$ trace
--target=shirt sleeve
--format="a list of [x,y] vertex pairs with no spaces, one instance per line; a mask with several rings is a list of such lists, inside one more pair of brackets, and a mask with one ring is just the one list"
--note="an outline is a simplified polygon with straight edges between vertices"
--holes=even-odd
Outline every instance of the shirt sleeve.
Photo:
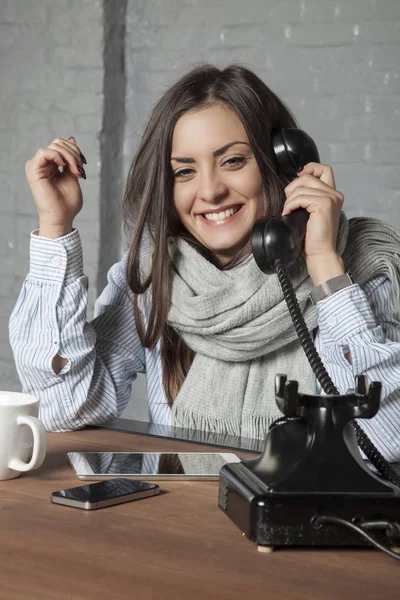
[[[319,331],[319,349],[323,362],[341,394],[354,390],[356,374],[364,374],[369,382],[377,381],[382,383],[381,406],[376,416],[371,419],[360,419],[359,423],[385,458],[390,461],[400,461],[400,326],[390,280],[382,275],[374,278],[361,286],[355,285],[343,289],[317,304]],[[348,352],[351,357],[351,365],[345,356]]]
[[[44,238],[32,231],[30,251],[30,270],[11,316],[9,326],[10,341],[23,392],[35,395],[40,401],[40,417],[46,428],[52,431],[66,431],[115,419],[123,410],[131,397],[131,386],[137,372],[145,372],[145,358],[135,325],[132,300],[125,278],[125,259],[115,264],[108,273],[108,283],[95,305],[95,317],[89,324],[86,320],[88,280],[83,271],[82,249],[79,232],[75,230],[66,236],[55,240]],[[58,354],[69,361],[57,375],[52,366],[53,357]]]

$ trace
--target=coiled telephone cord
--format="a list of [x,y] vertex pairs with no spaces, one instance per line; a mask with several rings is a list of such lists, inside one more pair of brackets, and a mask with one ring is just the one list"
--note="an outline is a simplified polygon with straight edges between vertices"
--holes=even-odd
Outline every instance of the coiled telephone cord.
[[[303,317],[292,285],[285,265],[278,259],[274,263],[274,268],[277,274],[289,312],[304,351],[313,370],[325,393],[329,395],[339,395],[339,391],[334,384],[326,370],[317,351],[310,335]],[[355,420],[350,421],[354,428],[359,446],[371,463],[383,477],[393,484],[400,488],[400,476],[386,460]]]

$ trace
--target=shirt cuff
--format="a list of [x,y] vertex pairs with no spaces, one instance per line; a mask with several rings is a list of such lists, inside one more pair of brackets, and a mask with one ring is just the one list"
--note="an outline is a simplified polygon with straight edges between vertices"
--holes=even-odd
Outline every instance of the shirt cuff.
[[83,276],[83,262],[82,249],[80,237],[78,230],[74,229],[71,233],[56,239],[51,239],[36,235],[39,230],[35,230],[31,233],[30,244],[30,266],[29,277],[35,279],[63,284]]
[[325,299],[317,303],[318,323],[322,334],[336,342],[345,343],[353,336],[363,331],[371,330],[377,327],[376,320],[365,293],[359,285],[356,284],[351,286],[346,287]]

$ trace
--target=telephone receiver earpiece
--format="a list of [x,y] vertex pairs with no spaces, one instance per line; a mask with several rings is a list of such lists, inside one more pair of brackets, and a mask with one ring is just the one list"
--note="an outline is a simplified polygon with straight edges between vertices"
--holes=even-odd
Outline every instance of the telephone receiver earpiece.
[[293,128],[289,129],[282,129],[278,130],[273,134],[272,141],[273,149],[279,165],[284,174],[289,178],[294,179],[300,167],[304,167],[308,162],[320,162],[318,150],[314,140],[304,131],[300,129]]
[[[284,217],[272,217],[259,219],[255,222],[252,233],[252,248],[255,260],[261,271],[265,273],[273,273],[275,261],[279,258],[288,267],[298,258],[302,251],[309,213],[301,208]],[[314,140],[303,130],[294,128],[277,130],[272,137],[273,149],[280,168],[288,178],[294,179],[299,169],[310,162],[320,162],[319,154]]]

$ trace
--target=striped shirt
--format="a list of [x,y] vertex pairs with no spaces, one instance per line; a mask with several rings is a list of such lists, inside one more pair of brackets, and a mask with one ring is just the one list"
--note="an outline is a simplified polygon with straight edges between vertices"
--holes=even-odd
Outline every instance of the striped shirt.
[[[40,417],[49,431],[67,431],[112,420],[121,414],[131,397],[131,387],[137,373],[145,373],[150,418],[153,423],[171,425],[171,413],[163,389],[159,344],[152,351],[141,346],[135,324],[132,306],[132,294],[128,287],[125,273],[126,255],[108,271],[108,284],[96,302],[95,317],[89,324],[86,319],[88,280],[84,274],[81,243],[78,230],[73,230],[70,234],[55,240],[39,237],[35,231],[31,234],[30,269],[10,319],[10,340],[23,392],[36,395],[40,400]],[[318,328],[315,342],[322,359],[332,379],[342,394],[354,389],[355,374],[365,374],[369,381],[381,381],[383,386],[381,408],[375,418],[359,422],[384,456],[391,461],[400,460],[400,324],[397,319],[391,283],[385,276],[377,276],[361,286],[356,284],[343,289],[317,304]],[[57,375],[52,368],[52,360],[57,353],[69,361]],[[349,352],[352,359],[351,365],[344,355]],[[321,393],[320,384],[316,382],[316,392]]]

